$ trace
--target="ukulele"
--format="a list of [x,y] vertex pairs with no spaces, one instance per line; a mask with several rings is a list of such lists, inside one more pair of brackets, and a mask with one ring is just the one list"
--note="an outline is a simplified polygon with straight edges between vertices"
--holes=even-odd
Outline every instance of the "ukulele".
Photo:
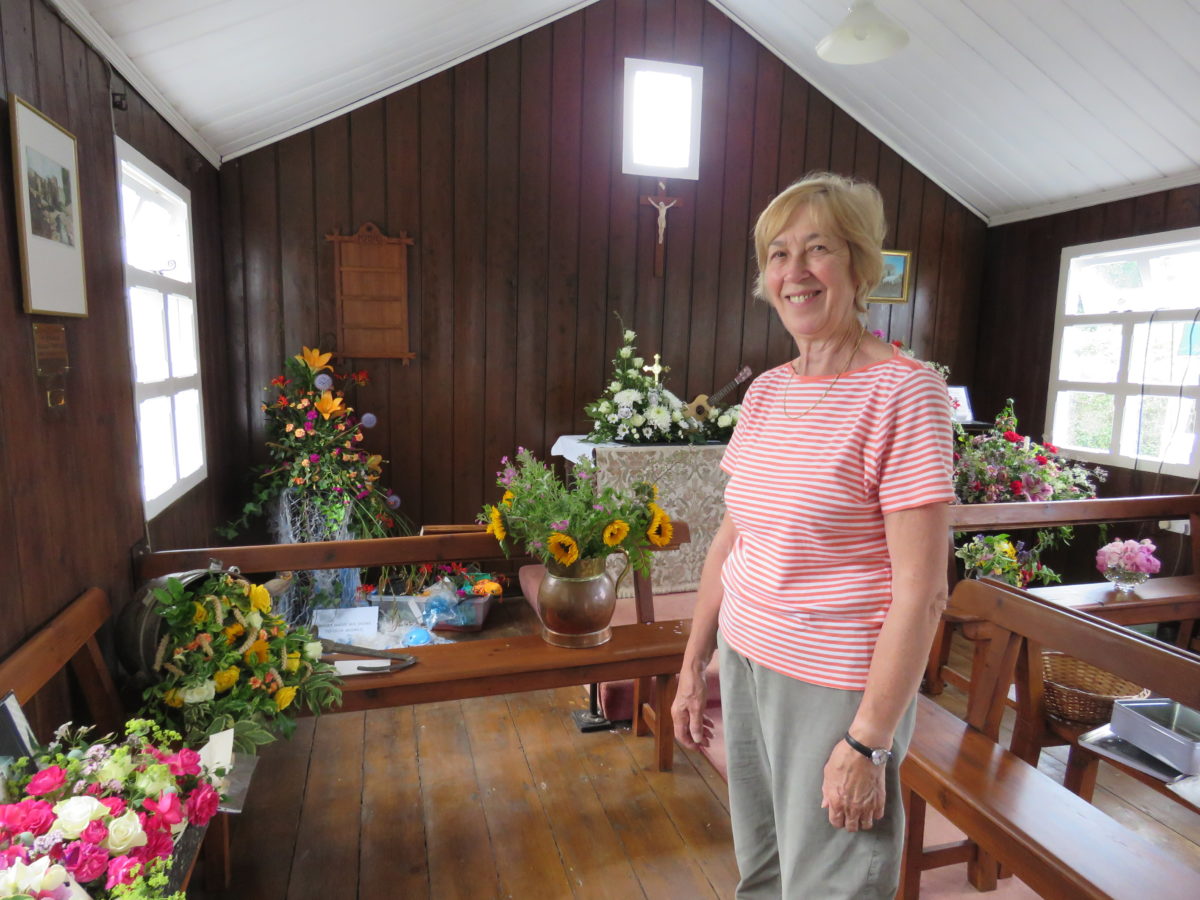
[[693,401],[685,406],[685,415],[700,421],[706,420],[711,410],[725,395],[748,379],[753,374],[750,366],[743,366],[734,379],[722,387],[711,396],[703,394],[698,395]]

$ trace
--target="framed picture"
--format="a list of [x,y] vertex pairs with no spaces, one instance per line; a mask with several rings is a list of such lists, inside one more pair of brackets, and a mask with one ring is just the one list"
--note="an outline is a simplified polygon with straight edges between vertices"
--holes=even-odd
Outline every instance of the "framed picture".
[[947,386],[953,404],[952,421],[960,423],[968,423],[974,421],[973,411],[970,402],[967,388],[963,386]]
[[87,313],[76,141],[74,136],[11,92],[8,96],[13,146],[14,174],[22,265],[25,312],[37,314],[83,316]]
[[881,282],[868,297],[868,301],[891,303],[907,303],[909,298],[911,275],[911,251],[883,251],[884,270]]

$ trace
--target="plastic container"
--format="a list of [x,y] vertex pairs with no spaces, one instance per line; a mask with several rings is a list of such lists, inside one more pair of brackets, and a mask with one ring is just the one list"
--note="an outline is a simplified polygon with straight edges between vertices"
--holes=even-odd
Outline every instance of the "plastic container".
[[1111,726],[1113,733],[1185,774],[1200,774],[1200,713],[1173,700],[1162,698],[1118,700],[1114,704]]
[[[433,631],[475,632],[481,630],[495,598],[491,595],[467,597],[451,607],[451,618],[440,618],[431,625]],[[370,599],[371,604],[379,606],[381,616],[396,615],[403,621],[424,622],[429,605],[441,597],[381,595]]]

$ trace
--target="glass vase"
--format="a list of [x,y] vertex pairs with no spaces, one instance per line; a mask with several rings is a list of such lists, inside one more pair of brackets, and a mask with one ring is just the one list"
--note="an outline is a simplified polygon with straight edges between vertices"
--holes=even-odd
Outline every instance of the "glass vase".
[[1115,589],[1122,594],[1132,594],[1137,587],[1146,581],[1149,577],[1149,573],[1131,571],[1117,567],[1110,567],[1105,570],[1104,575],[1107,580],[1112,583]]

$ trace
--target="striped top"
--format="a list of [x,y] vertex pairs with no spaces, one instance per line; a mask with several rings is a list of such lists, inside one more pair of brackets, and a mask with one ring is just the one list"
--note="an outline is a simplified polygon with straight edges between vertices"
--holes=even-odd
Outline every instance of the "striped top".
[[752,383],[721,466],[730,476],[724,498],[738,535],[721,573],[724,592],[719,625],[724,639],[742,655],[770,669],[807,682],[840,689],[863,690],[878,633],[891,603],[891,569],[883,521],[884,513],[953,499],[951,407],[944,380],[929,368],[896,352],[891,359],[845,372],[823,398],[834,376],[796,377],[787,364],[765,372]]

